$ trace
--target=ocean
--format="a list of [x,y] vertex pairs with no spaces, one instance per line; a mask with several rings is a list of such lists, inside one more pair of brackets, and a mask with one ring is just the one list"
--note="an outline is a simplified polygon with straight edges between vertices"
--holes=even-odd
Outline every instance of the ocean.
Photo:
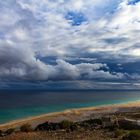
[[84,91],[43,91],[39,91],[28,90],[30,91],[24,90],[14,90],[2,91],[1,89],[0,94],[0,124],[6,123],[14,120],[21,119],[33,116],[40,115],[53,112],[63,111],[67,109],[79,108],[86,107],[96,106],[114,104],[124,103],[133,101],[140,100],[140,91],[94,91],[90,90]]

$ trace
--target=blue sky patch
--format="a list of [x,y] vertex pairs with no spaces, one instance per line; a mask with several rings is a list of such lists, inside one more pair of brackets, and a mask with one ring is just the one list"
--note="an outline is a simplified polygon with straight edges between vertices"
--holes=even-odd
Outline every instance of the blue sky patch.
[[128,5],[135,5],[136,3],[140,2],[140,0],[129,0],[128,3]]
[[76,26],[78,26],[82,24],[82,23],[87,21],[86,16],[85,18],[84,14],[77,12],[68,12],[65,17],[66,19],[70,21],[71,25]]

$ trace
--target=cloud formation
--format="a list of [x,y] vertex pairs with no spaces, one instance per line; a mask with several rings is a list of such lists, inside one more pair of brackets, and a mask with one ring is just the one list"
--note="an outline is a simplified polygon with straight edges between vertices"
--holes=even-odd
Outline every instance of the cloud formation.
[[[80,0],[24,0],[6,0],[0,2],[0,10],[1,8],[0,20],[0,81],[13,81],[17,80],[22,82],[29,81],[70,81],[79,80],[102,81],[122,81],[131,82],[135,80],[140,82],[140,72],[130,67],[133,65],[137,65],[140,59],[140,16],[139,12],[140,6],[140,1],[136,0]],[[125,67],[130,68],[131,72]]]

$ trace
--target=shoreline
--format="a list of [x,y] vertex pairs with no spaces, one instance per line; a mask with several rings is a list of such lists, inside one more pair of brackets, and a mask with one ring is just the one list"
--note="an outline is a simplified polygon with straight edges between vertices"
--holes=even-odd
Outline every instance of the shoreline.
[[123,103],[112,104],[106,105],[102,105],[90,107],[79,108],[67,109],[63,111],[58,112],[54,112],[41,115],[30,117],[23,119],[16,120],[12,121],[2,124],[0,124],[0,130],[3,130],[11,128],[15,128],[17,129],[22,125],[26,123],[28,123],[32,125],[32,127],[36,127],[39,124],[43,123],[47,121],[51,121],[56,122],[68,119],[69,120],[75,121],[85,119],[91,115],[97,113],[115,113],[117,111],[125,111],[125,109],[128,109],[130,112],[133,107],[140,108],[140,100],[135,100],[137,101],[130,101]]

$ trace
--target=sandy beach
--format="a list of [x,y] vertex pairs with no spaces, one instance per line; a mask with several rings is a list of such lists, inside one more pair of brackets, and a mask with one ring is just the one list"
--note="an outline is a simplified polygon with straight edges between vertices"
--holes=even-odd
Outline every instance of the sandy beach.
[[91,117],[91,115],[95,115],[103,113],[114,113],[118,111],[122,112],[129,111],[133,111],[133,108],[140,108],[140,100],[137,100],[139,101],[118,104],[108,105],[99,106],[93,107],[83,108],[75,109],[71,109],[65,110],[61,112],[57,112],[45,114],[43,115],[35,116],[19,120],[17,120],[3,124],[0,125],[0,130],[4,130],[10,128],[15,128],[17,129],[22,125],[26,123],[27,123],[31,124],[33,128],[37,126],[39,124],[43,123],[47,121],[54,122],[58,122],[63,120],[80,121]]

